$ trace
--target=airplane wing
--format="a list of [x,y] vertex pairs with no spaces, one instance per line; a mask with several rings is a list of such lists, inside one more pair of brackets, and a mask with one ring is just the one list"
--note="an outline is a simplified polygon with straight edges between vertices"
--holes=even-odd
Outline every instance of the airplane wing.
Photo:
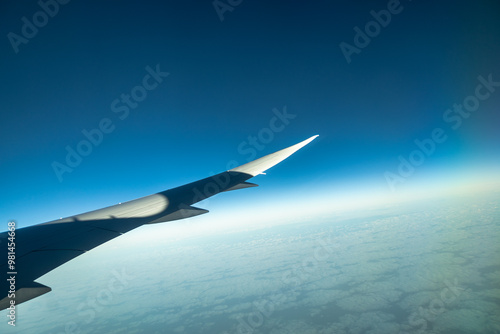
[[[51,288],[36,282],[36,279],[78,256],[102,244],[142,225],[166,222],[195,216],[209,212],[191,205],[222,192],[258,186],[246,180],[262,173],[291,155],[318,137],[314,136],[297,144],[219,174],[175,188],[120,204],[73,216],[15,230],[15,258],[14,268],[10,267],[6,256],[1,256],[0,271],[7,277],[0,280],[0,310],[8,308],[12,299],[8,292],[10,288],[9,276],[15,275],[15,305],[50,292]],[[8,232],[2,232],[0,236],[0,247],[7,255]]]

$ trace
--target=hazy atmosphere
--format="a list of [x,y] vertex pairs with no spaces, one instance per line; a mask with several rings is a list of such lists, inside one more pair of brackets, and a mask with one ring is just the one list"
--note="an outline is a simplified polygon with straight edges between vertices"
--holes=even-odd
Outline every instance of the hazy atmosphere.
[[152,194],[225,171],[318,134],[318,138],[284,162],[251,180],[260,186],[221,194],[195,205],[211,213],[186,220],[141,227],[91,251],[36,280],[53,291],[18,306],[17,326],[9,326],[2,310],[1,333],[423,333],[500,333],[500,261],[498,257],[500,234],[500,4],[496,1],[457,2],[395,1],[318,1],[301,3],[230,0],[200,1],[89,1],[47,0],[18,2],[9,0],[1,5],[0,86],[0,231],[7,231],[7,222],[15,220],[19,228],[66,217]]

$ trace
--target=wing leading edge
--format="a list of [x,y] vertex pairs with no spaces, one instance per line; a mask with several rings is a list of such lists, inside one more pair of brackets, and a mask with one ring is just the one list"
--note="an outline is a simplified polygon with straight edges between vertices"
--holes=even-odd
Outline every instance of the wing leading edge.
[[[34,281],[39,277],[91,249],[145,224],[159,223],[192,217],[209,212],[191,205],[222,192],[258,186],[246,180],[262,173],[285,159],[318,137],[314,136],[297,144],[224,172],[175,188],[127,202],[97,210],[16,230],[16,270],[19,276],[16,277],[16,305],[49,292],[52,289]],[[8,308],[10,304],[10,299],[7,294],[10,283],[4,278],[0,283],[0,310]],[[0,271],[4,273],[9,272],[6,259],[0,263]],[[0,234],[0,245],[7,245],[7,231]]]

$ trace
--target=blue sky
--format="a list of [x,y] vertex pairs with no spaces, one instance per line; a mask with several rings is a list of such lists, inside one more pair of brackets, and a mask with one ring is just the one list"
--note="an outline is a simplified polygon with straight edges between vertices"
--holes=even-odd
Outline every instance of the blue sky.
[[[335,198],[367,196],[373,191],[395,193],[409,188],[424,191],[452,185],[498,180],[500,161],[499,113],[500,88],[494,85],[500,81],[499,55],[500,7],[495,1],[481,1],[467,4],[379,1],[320,1],[302,4],[243,1],[220,16],[211,1],[124,2],[71,1],[55,9],[54,2],[46,1],[54,17],[38,13],[44,9],[34,1],[23,3],[8,1],[3,4],[2,16],[0,130],[0,221],[17,220],[21,227],[137,198],[225,170],[230,160],[245,163],[250,157],[251,137],[259,138],[255,150],[260,157],[320,133],[320,137],[293,157],[254,180],[263,187],[233,196],[222,195],[218,209],[254,206],[280,197],[284,201],[297,195],[314,201],[319,196],[327,207]],[[346,58],[340,46],[343,42],[355,47],[356,27],[363,31],[376,13],[389,13],[394,12],[384,28],[380,24],[368,43]],[[419,159],[415,140],[426,143],[435,129],[442,129],[441,139],[407,178],[398,174],[399,157]],[[67,149],[79,149],[91,152],[67,172],[57,175],[53,163],[66,164]],[[446,111],[466,101],[480,102],[466,119]],[[97,144],[84,148],[85,134],[101,127],[109,132],[93,137]],[[391,188],[387,180],[387,171],[405,179]],[[23,35],[23,26],[39,20],[36,34],[25,26]],[[124,102],[127,95],[137,97],[137,102]],[[479,95],[488,97],[473,99],[480,84]],[[163,72],[155,79],[151,72]]]

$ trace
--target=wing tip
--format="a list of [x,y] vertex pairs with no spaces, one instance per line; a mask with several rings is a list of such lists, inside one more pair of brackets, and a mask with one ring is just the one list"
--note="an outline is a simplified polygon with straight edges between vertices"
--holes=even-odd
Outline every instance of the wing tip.
[[304,145],[306,145],[311,142],[318,137],[319,137],[319,134],[312,136],[311,137],[307,139],[300,143],[304,143]]
[[318,137],[320,135],[315,135],[305,140],[281,150],[257,159],[245,164],[229,170],[229,172],[240,172],[248,174],[254,176],[261,174],[265,171],[270,168],[289,157],[291,155],[305,146]]

